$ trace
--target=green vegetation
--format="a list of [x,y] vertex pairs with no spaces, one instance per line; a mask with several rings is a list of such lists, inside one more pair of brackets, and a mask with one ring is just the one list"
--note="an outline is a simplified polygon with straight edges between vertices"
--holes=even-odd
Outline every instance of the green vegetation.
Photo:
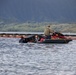
[[24,31],[29,32],[43,32],[44,29],[46,25],[50,24],[51,28],[56,31],[63,32],[72,32],[76,33],[76,24],[63,24],[51,23],[47,22],[35,23],[31,23],[25,22],[27,23],[13,23],[7,24],[1,23],[0,26],[0,31],[21,31],[22,33],[22,31],[26,32]]

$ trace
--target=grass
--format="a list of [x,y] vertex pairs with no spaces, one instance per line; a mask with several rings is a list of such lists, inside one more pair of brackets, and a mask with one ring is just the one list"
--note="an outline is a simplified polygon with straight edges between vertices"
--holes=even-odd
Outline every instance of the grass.
[[18,32],[22,31],[26,32],[24,31],[30,32],[28,31],[35,32],[43,32],[46,25],[50,24],[51,28],[55,31],[64,32],[72,32],[76,33],[76,24],[67,24],[69,23],[65,24],[55,24],[57,23],[53,24],[55,23],[42,22],[40,23],[19,23],[21,24],[17,23],[13,23],[1,25],[0,23],[0,31],[20,31]]

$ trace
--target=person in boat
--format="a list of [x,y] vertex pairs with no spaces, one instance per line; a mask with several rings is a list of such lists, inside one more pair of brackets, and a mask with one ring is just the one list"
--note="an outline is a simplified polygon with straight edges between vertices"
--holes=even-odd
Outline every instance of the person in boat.
[[46,37],[46,39],[51,39],[52,32],[53,34],[54,32],[50,27],[50,25],[48,25],[44,30],[44,34]]
[[55,39],[66,39],[66,38],[62,33],[58,32],[54,32],[52,35],[52,38]]

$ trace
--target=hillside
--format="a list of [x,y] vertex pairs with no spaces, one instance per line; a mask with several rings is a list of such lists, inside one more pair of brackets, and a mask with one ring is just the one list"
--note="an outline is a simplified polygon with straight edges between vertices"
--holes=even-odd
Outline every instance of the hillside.
[[1,31],[5,32],[9,31],[7,32],[13,32],[11,31],[16,32],[43,32],[46,25],[50,24],[51,27],[54,31],[59,32],[69,32],[76,33],[76,24],[67,24],[69,23],[61,24],[56,24],[47,22],[35,23],[31,23],[25,22],[27,23],[15,23],[5,24],[1,24],[0,27],[0,31],[3,32]]
[[13,22],[11,23],[18,22],[20,23],[25,22],[48,22],[63,23],[76,23],[76,0],[0,0],[0,20],[6,21],[5,22],[5,23],[9,23]]

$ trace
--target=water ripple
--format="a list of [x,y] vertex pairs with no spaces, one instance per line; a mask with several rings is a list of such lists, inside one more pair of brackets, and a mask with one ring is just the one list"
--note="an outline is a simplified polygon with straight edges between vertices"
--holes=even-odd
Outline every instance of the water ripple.
[[75,59],[76,55],[76,40],[74,40],[71,42],[67,44],[37,44],[33,43],[21,44],[19,42],[18,43],[19,39],[13,38],[0,38],[0,75],[76,75],[76,57]]

